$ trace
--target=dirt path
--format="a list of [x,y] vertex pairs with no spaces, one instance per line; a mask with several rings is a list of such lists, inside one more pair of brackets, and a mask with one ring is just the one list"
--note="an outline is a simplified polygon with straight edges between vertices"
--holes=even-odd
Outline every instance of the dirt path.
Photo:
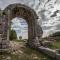
[[10,41],[11,51],[12,54],[16,54],[23,53],[23,51],[21,49],[25,47],[24,43],[22,42],[20,42]]

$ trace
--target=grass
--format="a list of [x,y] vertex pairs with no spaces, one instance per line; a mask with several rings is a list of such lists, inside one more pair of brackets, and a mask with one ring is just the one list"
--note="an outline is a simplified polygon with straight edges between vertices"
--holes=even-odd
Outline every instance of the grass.
[[27,40],[13,40],[11,41],[20,42],[27,42]]
[[60,41],[55,41],[52,43],[53,44],[49,46],[49,48],[56,49],[60,49]]
[[[32,49],[28,47],[23,47],[25,48],[20,48],[20,50],[24,53],[20,53],[17,55],[4,52],[5,53],[0,53],[0,60],[5,60],[7,57],[11,57],[11,60],[52,60],[52,59],[45,55],[39,52],[34,49]],[[3,59],[3,58],[4,58],[5,59]]]
[[45,56],[41,53],[36,51],[36,50],[28,48],[24,48],[26,49],[22,51],[24,51],[24,53],[20,55],[9,54],[7,53],[2,53],[2,55],[0,55],[0,60],[4,59],[3,58],[3,55],[5,59],[8,55],[9,58],[10,55],[11,59],[12,60],[52,60],[46,56]]
[[60,49],[60,41],[55,41],[54,43],[53,41],[53,46],[58,49]]

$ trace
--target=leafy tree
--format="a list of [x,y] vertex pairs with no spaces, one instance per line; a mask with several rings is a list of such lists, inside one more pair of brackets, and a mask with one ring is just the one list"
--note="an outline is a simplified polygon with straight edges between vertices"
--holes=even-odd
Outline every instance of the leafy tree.
[[17,39],[17,35],[15,30],[10,30],[9,40],[10,38],[10,40],[14,40],[15,39],[16,40]]
[[50,37],[55,37],[53,38],[57,41],[60,41],[60,31],[59,31],[57,32],[56,32],[50,35]]
[[22,40],[22,36],[20,36],[19,39]]
[[56,32],[50,35],[50,36],[55,37],[56,37],[60,36],[60,31]]

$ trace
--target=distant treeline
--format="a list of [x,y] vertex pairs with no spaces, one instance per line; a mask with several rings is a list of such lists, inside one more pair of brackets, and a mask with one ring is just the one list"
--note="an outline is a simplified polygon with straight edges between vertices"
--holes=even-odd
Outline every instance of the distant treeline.
[[55,41],[53,40],[60,41],[60,31],[58,31],[56,32],[51,34],[47,37],[42,38],[42,40],[48,40]]
[[59,37],[60,35],[60,31],[56,32],[48,36],[54,37],[58,37],[57,36]]

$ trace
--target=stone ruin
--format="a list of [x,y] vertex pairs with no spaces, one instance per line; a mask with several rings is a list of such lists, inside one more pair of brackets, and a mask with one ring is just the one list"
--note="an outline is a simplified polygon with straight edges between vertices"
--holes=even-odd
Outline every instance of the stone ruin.
[[27,42],[28,46],[33,47],[31,48],[35,48],[41,52],[42,52],[50,56],[51,57],[57,59],[55,60],[60,60],[60,55],[59,51],[53,50],[47,47],[48,48],[46,48],[42,46],[41,45],[39,42],[40,38],[41,39],[43,32],[41,27],[38,23],[38,17],[35,11],[29,7],[22,4],[10,4],[12,5],[8,5],[2,12],[1,10],[0,23],[0,51],[4,50],[2,51],[7,50],[9,50],[10,45],[9,47],[10,42],[9,37],[9,30],[11,22],[10,24],[10,22],[13,18],[17,17],[21,17],[21,18],[25,19],[28,25],[28,41]]
[[1,13],[1,15],[0,22],[1,20],[0,25],[0,49],[4,50],[9,48],[9,30],[11,22],[10,24],[10,22],[13,18],[17,17],[21,17],[21,18],[25,19],[28,25],[28,39],[27,44],[31,47],[35,48],[39,46],[40,46],[39,40],[41,37],[43,33],[41,26],[37,23],[38,19],[38,17],[35,11],[29,7],[22,4],[10,4],[12,5],[8,5]]

